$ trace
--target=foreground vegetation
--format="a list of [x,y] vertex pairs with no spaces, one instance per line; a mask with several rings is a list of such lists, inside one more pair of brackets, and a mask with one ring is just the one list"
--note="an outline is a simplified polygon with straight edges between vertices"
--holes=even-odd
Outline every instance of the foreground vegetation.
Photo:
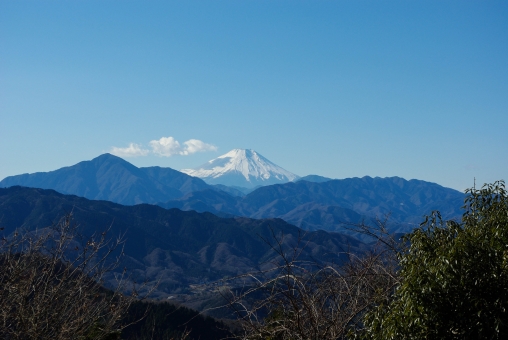
[[474,188],[469,190],[464,206],[465,212],[461,223],[453,221],[443,221],[438,212],[433,213],[421,226],[405,238],[409,243],[409,248],[400,253],[400,281],[394,294],[379,302],[365,317],[365,327],[360,334],[363,339],[430,339],[506,339],[508,335],[508,196],[503,182],[497,182],[478,190]]
[[[350,261],[344,266],[328,266],[309,270],[309,264],[297,260],[297,248],[291,256],[277,241],[272,247],[280,253],[281,262],[270,271],[257,274],[258,285],[239,292],[231,290],[227,295],[231,307],[235,309],[243,327],[242,339],[481,339],[506,339],[508,334],[508,199],[503,180],[479,189],[473,188],[467,191],[462,221],[443,221],[438,211],[433,213],[413,232],[397,241],[386,232],[385,224],[381,222],[374,226],[356,226],[359,232],[367,233],[378,241],[371,253],[360,257],[350,254]],[[248,295],[264,293],[263,297],[252,304],[247,303]]]
[[93,236],[82,245],[76,242],[70,214],[54,227],[38,231],[21,233],[17,232],[7,237],[3,237],[0,244],[0,333],[6,339],[107,339],[119,332],[118,322],[136,296],[135,290],[129,297],[121,293],[125,288],[122,275],[118,276],[118,284],[114,290],[105,290],[102,285],[105,275],[113,269],[116,263],[107,260],[119,242],[106,242],[105,233]]
[[[115,271],[120,259],[112,255],[122,246],[122,240],[107,240],[107,231],[85,240],[75,241],[80,238],[72,221],[72,215],[68,215],[53,227],[31,232],[17,232],[0,240],[0,338],[10,340],[52,339],[57,340],[78,339],[82,340],[149,339],[219,339],[231,335],[226,325],[187,308],[168,303],[142,301],[143,297],[138,295],[138,289],[144,285],[136,285],[121,272]],[[112,290],[104,287],[105,281],[116,282]]]
[[[392,237],[386,230],[384,220],[373,226],[357,225],[357,230],[375,238],[377,243],[367,255],[345,251],[350,259],[344,264],[319,265],[299,260],[300,249],[289,249],[277,236],[271,248],[278,252],[280,261],[257,275],[249,274],[249,285],[242,289],[223,289],[222,294],[228,301],[228,305],[237,315],[242,331],[234,336],[241,339],[465,339],[502,339],[508,337],[508,197],[503,181],[468,190],[462,221],[444,221],[438,212],[432,212],[420,226],[401,240]],[[119,273],[108,276],[119,262],[111,256],[122,241],[108,242],[104,232],[80,243],[75,242],[71,220],[66,218],[54,228],[36,232],[17,233],[1,240],[0,265],[0,334],[7,339],[162,339],[183,338],[217,339],[233,336],[225,325],[188,309],[165,303],[156,304],[138,301],[137,289]],[[106,278],[111,282],[111,277],[116,278],[115,290],[106,290],[102,286]]]

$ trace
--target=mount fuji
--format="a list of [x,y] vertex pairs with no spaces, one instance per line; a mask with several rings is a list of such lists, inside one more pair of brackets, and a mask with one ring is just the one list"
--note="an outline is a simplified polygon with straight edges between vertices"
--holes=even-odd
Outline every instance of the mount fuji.
[[220,184],[228,186],[234,186],[246,188],[253,188],[261,186],[291,182],[297,180],[298,176],[284,169],[270,161],[255,151],[248,149],[235,149],[215,159],[209,161],[198,168],[179,170],[186,174],[203,179],[207,184]]

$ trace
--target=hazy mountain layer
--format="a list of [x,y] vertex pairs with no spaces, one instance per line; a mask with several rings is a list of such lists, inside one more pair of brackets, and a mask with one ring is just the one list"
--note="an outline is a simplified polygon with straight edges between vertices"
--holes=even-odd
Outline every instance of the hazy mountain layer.
[[295,182],[300,181],[316,182],[317,183],[326,182],[334,179],[330,178],[329,178],[317,175],[308,175],[295,180]]
[[343,224],[378,218],[383,220],[386,216],[394,231],[409,230],[420,223],[432,210],[440,210],[444,218],[460,218],[462,214],[461,208],[464,197],[462,193],[436,184],[418,180],[406,180],[398,177],[384,178],[363,177],[328,181],[319,183],[304,181],[261,187],[243,197],[229,197],[213,192],[195,192],[188,196],[162,204],[162,206],[239,215],[255,218],[281,218],[290,223],[308,230],[322,229],[331,231],[342,230]]

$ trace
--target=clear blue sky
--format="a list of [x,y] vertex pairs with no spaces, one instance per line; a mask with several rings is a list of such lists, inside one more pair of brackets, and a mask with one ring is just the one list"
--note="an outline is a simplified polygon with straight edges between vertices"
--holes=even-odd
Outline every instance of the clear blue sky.
[[124,158],[138,166],[160,165],[177,169],[195,167],[234,148],[252,148],[285,169],[302,176],[310,173],[335,178],[370,176],[416,178],[461,190],[478,183],[508,178],[508,1],[279,1],[275,0],[171,1],[10,1],[0,0],[0,179],[10,175],[52,170],[132,145],[131,151],[145,156]]

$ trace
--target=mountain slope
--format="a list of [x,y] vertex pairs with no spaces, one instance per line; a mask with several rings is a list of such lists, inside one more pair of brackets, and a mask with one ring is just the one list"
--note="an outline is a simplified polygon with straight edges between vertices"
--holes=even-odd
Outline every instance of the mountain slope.
[[152,178],[167,187],[178,189],[183,195],[196,191],[210,189],[210,186],[203,181],[198,178],[190,176],[184,174],[179,171],[166,167],[162,167],[155,166],[151,167],[143,167],[138,169],[144,172]]
[[237,206],[242,199],[238,196],[232,196],[225,192],[218,190],[213,190],[209,189],[190,193],[178,199],[163,203],[158,203],[159,206],[166,208],[176,208],[187,211],[192,210],[199,212],[210,212],[218,216],[224,216],[228,215],[233,216],[245,216],[238,211]]
[[194,169],[183,169],[180,171],[189,175],[201,178],[210,184],[219,184],[249,188],[253,188],[260,186],[283,183],[293,181],[299,177],[278,166],[253,150],[235,149],[227,153],[202,165],[201,167]]
[[48,172],[43,172],[13,176],[8,177],[0,182],[0,187],[6,187],[18,185],[48,189],[53,189],[61,193],[70,194],[97,200],[107,200],[123,204],[153,203],[166,201],[180,197],[189,192],[209,188],[202,180],[184,174],[172,169],[155,167],[143,168],[138,168],[126,161],[110,154],[104,154],[89,161],[83,161],[75,165]]
[[303,181],[259,188],[245,197],[242,201],[240,211],[250,211],[252,217],[257,218],[280,216],[288,213],[301,204],[314,203],[351,209],[359,214],[374,217],[382,217],[389,213],[392,221],[408,223],[420,223],[423,215],[427,214],[434,210],[440,210],[444,218],[454,218],[462,215],[460,208],[463,202],[464,194],[452,189],[442,187],[436,184],[418,180],[406,180],[398,177],[382,178],[372,178],[367,176],[362,178],[352,178],[341,180],[333,180],[321,183]]

